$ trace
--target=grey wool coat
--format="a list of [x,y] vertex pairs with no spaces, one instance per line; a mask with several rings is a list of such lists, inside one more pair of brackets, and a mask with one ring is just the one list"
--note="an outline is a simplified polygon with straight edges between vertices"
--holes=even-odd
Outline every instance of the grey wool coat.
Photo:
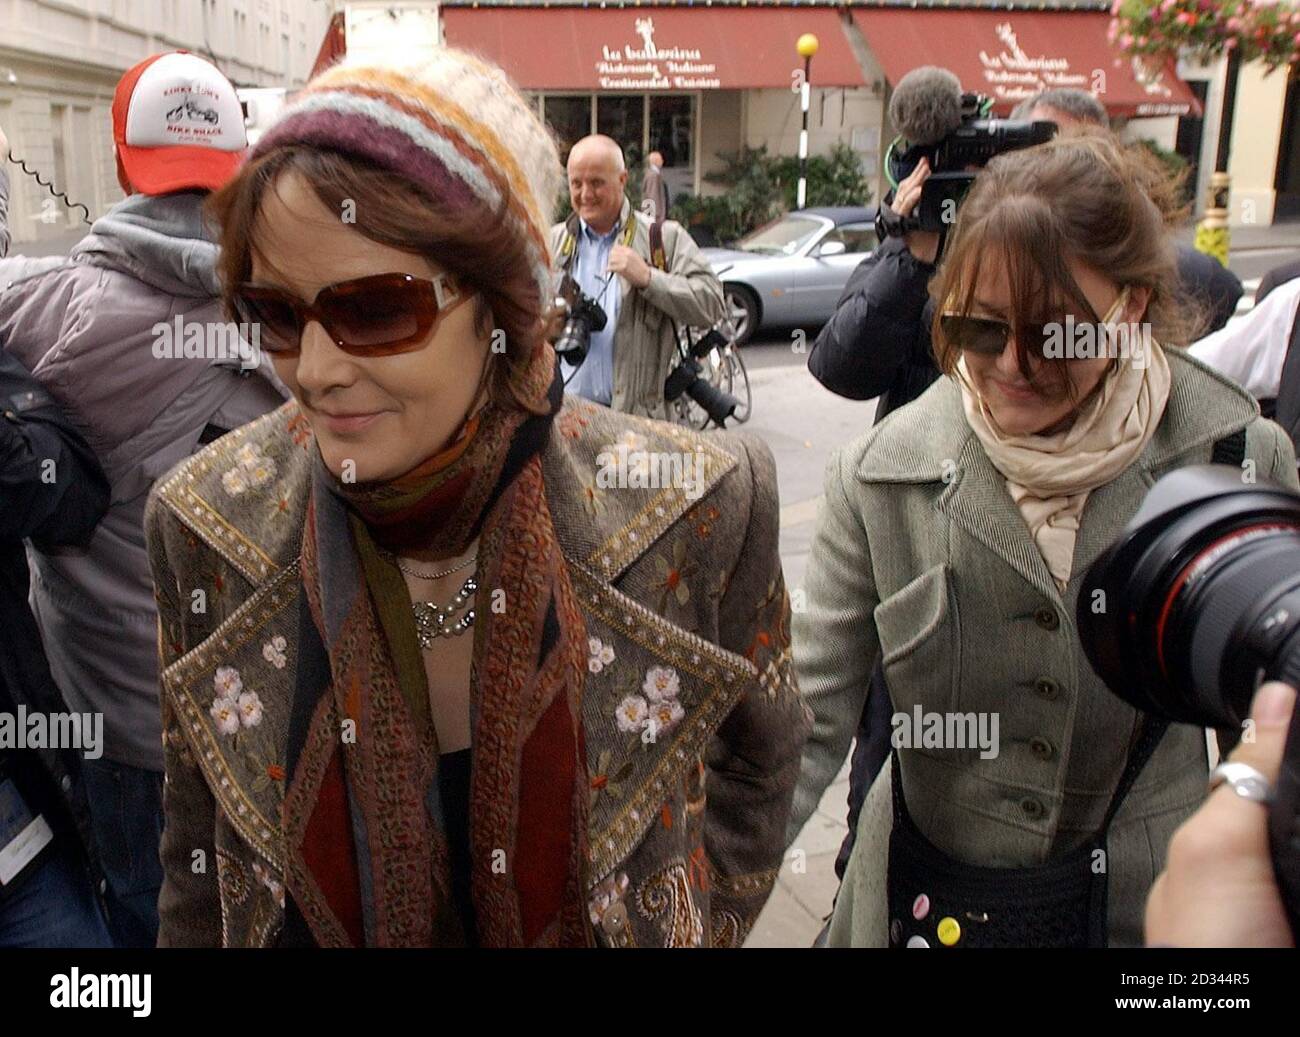
[[[541,457],[547,500],[583,614],[591,654],[581,698],[590,793],[587,906],[596,942],[603,946],[740,945],[775,882],[800,754],[811,720],[792,680],[788,602],[779,559],[776,475],[770,451],[754,438],[732,434],[701,435],[672,425],[631,417],[568,396]],[[298,657],[299,550],[315,449],[306,420],[292,403],[221,438],[172,471],[152,492],[146,517],[150,559],[159,601],[165,783],[160,945],[274,945],[283,926],[285,839],[282,823],[289,717]],[[628,697],[642,694],[652,671],[666,671],[683,716],[649,741],[620,727],[618,710]],[[655,478],[611,486],[596,473],[620,443],[649,455],[684,454],[698,460],[691,483]],[[255,727],[224,733],[211,713],[218,670],[256,692],[262,705]],[[192,608],[201,590],[206,608]]]
[[[881,657],[894,711],[996,713],[1001,752],[983,760],[978,749],[900,748],[905,800],[916,825],[942,852],[969,863],[993,867],[1034,867],[1083,844],[1098,827],[1121,772],[1139,716],[1096,678],[1081,650],[1074,619],[1080,583],[1090,564],[1116,538],[1158,476],[1183,465],[1209,462],[1214,442],[1245,427],[1247,455],[1257,475],[1297,488],[1293,445],[1242,389],[1182,352],[1169,349],[1172,389],[1161,424],[1137,461],[1085,502],[1069,585],[1060,594],[999,474],[965,420],[958,385],[947,377],[838,453],[831,461],[805,585],[806,607],[794,616],[795,671],[816,722],[804,756],[787,839],[793,841],[846,757],[876,660]],[[1119,811],[1110,833],[1108,852],[1110,945],[1141,945],[1145,900],[1173,832],[1203,799],[1208,761],[1203,730],[1173,724]],[[831,945],[887,945],[886,863],[893,812],[889,762],[869,790],[831,925]]]

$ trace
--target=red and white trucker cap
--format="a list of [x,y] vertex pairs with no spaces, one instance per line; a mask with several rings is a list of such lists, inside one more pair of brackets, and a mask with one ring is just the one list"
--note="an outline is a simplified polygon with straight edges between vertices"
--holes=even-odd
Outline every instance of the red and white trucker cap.
[[205,60],[184,50],[152,56],[127,71],[116,88],[112,109],[114,139],[118,157],[132,187],[142,194],[157,195],[188,189],[217,190],[232,177],[242,161],[247,144],[243,113],[234,87],[218,69]]

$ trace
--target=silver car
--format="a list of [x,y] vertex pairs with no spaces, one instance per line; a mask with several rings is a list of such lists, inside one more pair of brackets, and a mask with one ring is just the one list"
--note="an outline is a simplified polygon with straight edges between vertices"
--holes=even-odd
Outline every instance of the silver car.
[[876,247],[875,207],[825,207],[793,211],[766,224],[740,239],[733,248],[706,248],[701,251],[723,284],[738,345],[748,340],[761,328],[811,326],[827,322],[852,271]]

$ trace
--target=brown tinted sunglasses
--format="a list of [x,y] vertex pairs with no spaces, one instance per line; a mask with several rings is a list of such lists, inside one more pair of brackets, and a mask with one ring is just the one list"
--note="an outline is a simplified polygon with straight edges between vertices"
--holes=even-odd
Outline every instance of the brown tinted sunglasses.
[[308,323],[316,320],[340,349],[356,357],[381,357],[415,351],[422,347],[440,315],[445,315],[470,296],[450,274],[443,273],[430,280],[403,273],[386,273],[336,283],[323,288],[309,304],[275,287],[241,284],[232,295],[232,308],[239,321],[258,325],[262,348],[275,356],[294,357],[300,352],[302,335]]

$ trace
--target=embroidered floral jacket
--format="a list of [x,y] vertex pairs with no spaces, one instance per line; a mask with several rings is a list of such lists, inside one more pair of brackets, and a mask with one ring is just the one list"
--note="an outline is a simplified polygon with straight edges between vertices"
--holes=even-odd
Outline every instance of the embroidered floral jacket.
[[[598,944],[618,946],[740,945],[769,893],[782,857],[784,832],[810,717],[791,678],[788,601],[779,560],[776,475],[770,452],[754,439],[734,434],[703,434],[606,410],[569,397],[542,456],[548,501],[584,614],[590,654],[582,704],[590,783],[588,909]],[[294,678],[300,542],[313,448],[309,426],[292,403],[212,444],[161,479],[150,498],[146,525],[159,606],[163,729],[166,774],[160,945],[274,945],[283,923],[281,807],[285,790],[287,723]]]

